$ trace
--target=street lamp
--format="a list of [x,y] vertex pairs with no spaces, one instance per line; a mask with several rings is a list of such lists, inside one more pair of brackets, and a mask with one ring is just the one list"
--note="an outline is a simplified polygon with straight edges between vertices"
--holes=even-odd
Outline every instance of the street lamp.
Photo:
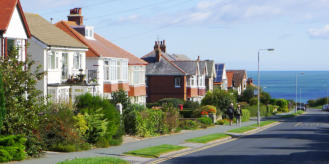
[[260,86],[261,88],[260,83],[260,53],[263,51],[274,51],[274,49],[259,49],[258,52],[258,95],[257,93],[258,97],[258,103],[257,118],[257,122],[259,128],[260,126]]
[[295,113],[297,113],[297,109],[298,95],[298,75],[304,75],[304,72],[303,72],[299,74],[297,72],[296,75],[296,100]]

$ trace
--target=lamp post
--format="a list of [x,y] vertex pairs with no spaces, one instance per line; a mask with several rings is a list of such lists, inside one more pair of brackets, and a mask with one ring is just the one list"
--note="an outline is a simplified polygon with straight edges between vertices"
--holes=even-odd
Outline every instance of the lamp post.
[[257,86],[258,90],[258,94],[257,92],[258,97],[258,101],[257,120],[258,127],[260,127],[260,86],[261,88],[260,83],[260,53],[263,51],[274,51],[274,49],[259,49],[258,52],[258,88]]
[[302,73],[298,74],[297,72],[296,77],[296,102],[295,109],[295,113],[297,113],[297,109],[298,95],[298,75],[304,75],[303,71]]
[[302,97],[301,99],[302,95],[302,88],[300,88],[300,110],[302,106]]

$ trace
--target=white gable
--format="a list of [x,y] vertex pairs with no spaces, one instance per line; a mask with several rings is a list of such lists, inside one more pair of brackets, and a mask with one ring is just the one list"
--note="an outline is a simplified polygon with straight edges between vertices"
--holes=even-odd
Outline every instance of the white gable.
[[17,6],[16,6],[11,19],[8,27],[6,33],[5,31],[4,37],[12,38],[27,39],[27,35],[25,30],[23,22],[19,13],[18,10]]

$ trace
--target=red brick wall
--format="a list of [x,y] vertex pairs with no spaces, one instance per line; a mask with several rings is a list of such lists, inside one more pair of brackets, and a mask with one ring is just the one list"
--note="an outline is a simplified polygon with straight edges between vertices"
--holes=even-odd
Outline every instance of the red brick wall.
[[129,91],[129,84],[127,83],[121,83],[119,84],[104,84],[103,90],[104,88],[104,93],[110,93],[118,91],[119,89],[123,89],[125,91]]
[[198,88],[187,88],[187,98],[196,97],[198,96]]
[[137,86],[139,87],[130,86],[130,89],[128,93],[129,96],[145,96],[146,94],[146,87],[144,86]]
[[206,89],[198,89],[198,92],[199,96],[204,96],[206,93]]
[[148,103],[157,101],[164,98],[178,98],[186,100],[186,78],[183,76],[181,76],[181,87],[179,88],[175,88],[174,78],[178,76],[148,76],[147,78],[148,82],[147,93],[147,101]]

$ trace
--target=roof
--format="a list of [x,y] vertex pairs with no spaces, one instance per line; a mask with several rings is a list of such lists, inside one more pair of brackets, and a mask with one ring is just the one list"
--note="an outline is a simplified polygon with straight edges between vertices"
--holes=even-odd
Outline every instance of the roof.
[[90,39],[87,39],[82,35],[71,27],[72,26],[78,26],[75,22],[67,21],[61,21],[55,24],[55,25],[67,33],[81,42],[86,45],[89,49],[86,54],[87,57],[104,57],[123,58],[127,58],[128,60],[129,65],[147,65],[147,62],[146,62],[114,44],[96,33],[94,35],[94,40]]
[[18,11],[22,19],[23,25],[24,25],[27,36],[30,37],[31,35],[30,31],[28,26],[24,15],[23,10],[22,8],[19,0],[0,0],[0,31],[6,31],[8,27],[14,11],[14,10],[17,5]]
[[217,75],[214,69],[214,64],[216,63],[212,60],[205,60],[206,64],[207,64],[207,68],[208,72],[207,76],[210,77],[211,77],[213,74],[215,78]]
[[146,75],[162,75],[179,76],[185,76],[186,74],[186,72],[176,65],[169,60],[165,57],[162,57],[159,62],[157,62],[149,63],[146,67]]
[[244,70],[227,70],[227,73],[233,73],[233,78],[232,83],[234,87],[237,87],[241,85],[243,81],[246,77],[246,71]]
[[[171,54],[164,52],[162,52],[162,55],[166,57],[169,61],[192,61],[188,56],[180,54]],[[148,62],[155,62],[155,57],[156,55],[154,50],[152,50],[152,51],[142,57],[142,59],[143,59]]]
[[225,64],[215,64],[216,78],[214,80],[215,83],[221,83],[223,81],[223,77],[224,73]]
[[[141,58],[149,63],[147,67],[146,74],[149,75],[178,75],[177,70],[178,69],[179,70],[185,74],[179,74],[182,75],[195,75],[199,73],[200,72],[202,73],[206,66],[206,64],[204,61],[203,63],[196,60],[177,60],[176,55],[172,55],[168,53],[162,52],[161,53],[161,57],[160,62],[156,62],[156,54],[154,50],[149,53]],[[175,67],[176,69],[172,69],[170,68]]]
[[198,62],[196,61],[172,61],[172,62],[183,70],[189,75],[193,75],[198,74]]
[[45,44],[49,46],[63,47],[78,48],[83,48],[87,49],[87,47],[83,44],[72,37],[46,20],[39,15],[30,13],[25,13],[26,17],[26,19],[30,28],[32,36],[34,37]]
[[177,61],[182,61],[191,60],[188,56],[181,54],[171,54],[170,56],[176,60]]

